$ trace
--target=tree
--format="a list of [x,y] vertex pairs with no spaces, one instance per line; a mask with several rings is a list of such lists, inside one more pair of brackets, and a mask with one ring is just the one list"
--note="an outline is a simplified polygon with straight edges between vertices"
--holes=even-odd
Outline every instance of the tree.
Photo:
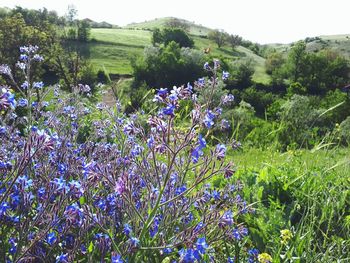
[[85,20],[83,20],[78,22],[77,35],[77,40],[83,42],[87,42],[89,39],[90,35],[91,27],[89,22]]
[[158,47],[147,47],[144,52],[144,56],[133,62],[132,63],[135,81],[138,84],[145,82],[150,87],[170,87],[173,85],[180,85],[185,84],[190,81],[193,81],[204,75],[203,65],[205,61],[203,53],[197,50],[186,48],[180,48],[179,44],[173,41],[168,44],[169,45]]
[[292,48],[290,52],[289,53],[287,63],[288,70],[290,74],[290,77],[293,82],[298,82],[300,77],[303,72],[305,68],[306,54],[307,56],[306,50],[306,46],[305,42],[301,41],[298,41]]
[[161,30],[159,28],[155,28],[153,31],[152,36],[152,43],[154,47],[157,44],[159,44],[163,42],[163,36]]
[[189,27],[190,27],[188,23],[186,21],[178,19],[179,18],[170,18],[169,21],[166,22],[166,27],[173,28],[179,28],[185,31],[189,31]]
[[227,33],[221,30],[213,30],[208,33],[208,38],[214,41],[218,46],[218,48],[220,48],[226,43],[227,39]]
[[234,50],[236,46],[240,45],[242,42],[242,37],[241,37],[238,35],[228,35],[227,40],[230,45],[232,49],[233,50]]
[[70,26],[72,26],[75,19],[77,15],[78,11],[74,5],[69,5],[67,10],[66,17],[67,20]]
[[282,67],[282,66],[285,62],[285,60],[283,57],[282,53],[275,51],[273,52],[271,52],[267,57],[265,63],[265,69],[267,74],[272,75],[274,71]]
[[19,47],[27,45],[29,43],[33,45],[44,46],[48,46],[47,41],[49,36],[48,32],[43,32],[36,28],[35,27],[26,25],[26,24],[21,14],[15,14],[15,15],[7,17],[1,20],[0,27],[0,58],[1,64],[7,64],[11,68],[13,76],[16,77],[16,71],[17,69],[16,64],[19,58],[20,52]]
[[194,42],[187,34],[183,29],[177,28],[165,28],[161,30],[157,29],[153,31],[152,39],[152,43],[155,45],[157,43],[164,43],[164,45],[168,45],[169,43],[173,41],[179,44],[180,47],[190,47],[190,48],[194,46]]

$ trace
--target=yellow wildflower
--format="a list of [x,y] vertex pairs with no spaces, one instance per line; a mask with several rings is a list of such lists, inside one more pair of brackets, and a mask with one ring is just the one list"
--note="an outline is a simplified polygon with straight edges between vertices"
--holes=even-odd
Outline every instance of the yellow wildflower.
[[258,257],[258,261],[261,263],[271,263],[272,261],[272,257],[267,253],[261,253],[263,254],[259,254]]
[[281,243],[284,244],[288,243],[288,242],[293,236],[293,235],[291,231],[287,229],[284,229],[280,231],[281,235],[280,238],[281,236]]

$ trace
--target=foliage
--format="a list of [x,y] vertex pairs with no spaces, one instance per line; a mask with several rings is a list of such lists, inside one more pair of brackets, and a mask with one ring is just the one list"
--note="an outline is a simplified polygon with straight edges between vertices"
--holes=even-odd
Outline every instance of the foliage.
[[349,183],[347,175],[350,166],[348,149],[337,148],[329,150],[319,150],[313,151],[303,150],[291,151],[280,153],[267,148],[261,150],[249,149],[234,154],[236,161],[240,168],[236,173],[239,179],[249,187],[245,187],[244,196],[252,202],[256,202],[257,210],[256,214],[248,216],[247,220],[250,227],[251,235],[259,250],[268,252],[273,258],[273,262],[331,262],[340,260],[345,262],[349,260],[349,227],[347,219],[350,211],[349,196]]
[[232,74],[229,81],[227,85],[227,89],[231,90],[236,89],[242,90],[252,85],[252,79],[254,72],[253,61],[250,59],[243,59],[235,63],[231,70]]
[[242,37],[238,35],[232,35],[232,34],[227,36],[227,41],[230,45],[233,51],[234,51],[237,46],[240,45],[241,45],[242,41]]
[[350,116],[349,116],[342,122],[341,123],[339,127],[341,139],[345,141],[348,146],[350,145]]
[[182,48],[175,42],[170,42],[166,47],[151,47],[145,48],[144,56],[133,62],[132,66],[133,66],[135,81],[140,82],[145,81],[148,86],[153,87],[169,87],[174,84],[179,85],[196,79],[203,75],[203,71],[204,57],[199,51]]
[[173,28],[179,28],[187,32],[189,31],[190,27],[190,26],[186,21],[176,18],[170,18],[166,23],[166,27]]
[[213,30],[208,33],[208,38],[212,40],[217,44],[218,48],[220,48],[226,43],[227,39],[227,33],[221,30]]
[[[232,163],[225,163],[226,146],[220,143],[212,147],[206,142],[213,128],[220,124],[221,112],[218,108],[233,100],[226,94],[217,106],[210,102],[200,106],[193,94],[193,90],[199,91],[207,83],[200,81],[193,86],[174,87],[171,91],[159,89],[154,98],[158,112],[146,116],[147,122],[143,124],[143,116],[135,114],[129,117],[120,112],[118,103],[116,109],[108,109],[100,103],[95,107],[89,106],[81,96],[91,91],[88,86],[78,85],[67,98],[61,97],[57,89],[51,102],[57,106],[51,111],[45,109],[48,105],[43,96],[45,90],[43,84],[31,81],[31,64],[42,60],[37,47],[21,47],[20,67],[26,75],[27,83],[21,84],[20,97],[16,102],[15,95],[6,87],[1,87],[0,100],[1,123],[0,134],[1,138],[0,171],[1,181],[0,204],[1,237],[0,257],[8,262],[47,261],[51,262],[92,261],[133,262],[156,262],[176,260],[183,262],[195,262],[226,261],[231,259],[256,261],[259,251],[247,252],[249,245],[248,230],[244,227],[243,217],[254,210],[241,198],[242,186],[232,178],[234,172]],[[185,117],[188,121],[187,126],[179,126],[178,112],[181,100],[189,100],[193,105],[193,110]],[[213,75],[209,82],[214,94],[218,81],[217,68],[206,68]],[[27,116],[17,117],[14,113],[17,107],[27,109]],[[3,65],[0,73],[11,76],[11,72]],[[228,72],[223,72],[222,78],[227,80]],[[19,124],[25,125],[21,132],[17,128]],[[208,184],[211,179],[221,183]]]
[[194,46],[194,42],[187,34],[183,29],[179,28],[174,28],[166,27],[161,30],[156,28],[153,32],[152,37],[152,41],[153,45],[158,44],[164,43],[164,45],[167,45],[171,42],[176,42],[181,47],[187,47],[191,48]]

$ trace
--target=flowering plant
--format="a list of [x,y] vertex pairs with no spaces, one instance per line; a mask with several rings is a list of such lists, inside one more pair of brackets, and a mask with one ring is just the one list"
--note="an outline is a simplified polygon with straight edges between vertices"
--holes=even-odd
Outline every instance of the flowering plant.
[[[1,144],[0,159],[0,255],[1,261],[14,262],[71,262],[75,261],[150,262],[237,262],[245,258],[254,263],[257,259],[257,251],[246,249],[248,231],[241,221],[241,216],[254,210],[239,195],[243,186],[233,178],[234,164],[225,162],[226,146],[220,143],[210,147],[206,140],[214,126],[220,125],[221,107],[233,101],[233,95],[224,95],[218,106],[214,105],[209,96],[206,104],[200,104],[195,96],[206,85],[210,86],[212,95],[220,81],[218,77],[219,62],[215,60],[213,67],[206,63],[205,68],[213,73],[210,80],[200,79],[193,86],[189,84],[171,89],[159,89],[153,100],[158,104],[158,113],[148,116],[147,126],[141,125],[139,115],[125,116],[117,105],[111,110],[100,104],[97,108],[88,108],[80,103],[76,94],[63,100],[57,92],[52,102],[56,105],[53,111],[44,111],[35,105],[41,104],[39,92],[35,101],[35,91],[42,89],[43,83],[30,84],[30,63],[41,60],[35,47],[23,47],[20,67],[25,70],[27,84],[23,86],[20,93],[26,96],[16,102],[13,94],[5,86],[0,93],[1,124],[0,133]],[[13,115],[17,107],[28,107],[27,133],[22,133],[16,128],[21,118]],[[92,129],[82,143],[79,139],[82,124],[95,113],[100,118],[92,122]],[[183,122],[178,115],[181,100],[191,100],[193,109]],[[79,86],[76,93],[89,92],[88,86]],[[222,79],[228,78],[228,72],[223,72]]]

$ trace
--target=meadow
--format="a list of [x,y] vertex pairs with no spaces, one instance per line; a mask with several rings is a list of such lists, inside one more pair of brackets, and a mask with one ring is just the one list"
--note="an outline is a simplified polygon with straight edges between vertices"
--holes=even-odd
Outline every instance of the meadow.
[[[211,29],[186,21],[188,32],[179,32],[195,41],[191,47],[181,48],[179,39],[167,43],[164,38],[152,45],[153,28],[165,29],[172,17],[131,24],[123,28],[90,28],[87,21],[68,21],[53,14],[19,8],[12,16],[10,9],[0,13],[0,101],[0,262],[57,262],[109,262],[113,263],[136,262],[173,263],[211,262],[286,263],[350,262],[350,93],[342,88],[349,80],[350,64],[346,58],[348,35],[314,37],[288,45],[272,44],[266,47],[242,40],[233,50],[227,43],[220,47],[207,36]],[[178,87],[171,83],[180,79]],[[45,77],[51,84],[40,81]],[[344,52],[339,56],[332,51]],[[273,66],[268,74],[267,65]],[[203,54],[210,47],[210,54]]]
[[[89,58],[93,65],[97,69],[105,69],[107,73],[118,74],[132,74],[132,69],[130,60],[143,55],[143,48],[151,45],[152,32],[148,30],[138,29],[107,29],[93,28],[91,31],[91,42],[82,45],[90,50],[90,54]],[[250,50],[239,45],[234,52],[227,44],[219,49],[214,42],[199,35],[191,35],[195,43],[195,48],[198,50],[202,50],[209,47],[211,48],[211,55],[226,59],[233,62],[239,59],[252,59],[255,70],[253,77],[254,82],[267,83],[271,79],[265,72],[265,59],[255,54]]]

